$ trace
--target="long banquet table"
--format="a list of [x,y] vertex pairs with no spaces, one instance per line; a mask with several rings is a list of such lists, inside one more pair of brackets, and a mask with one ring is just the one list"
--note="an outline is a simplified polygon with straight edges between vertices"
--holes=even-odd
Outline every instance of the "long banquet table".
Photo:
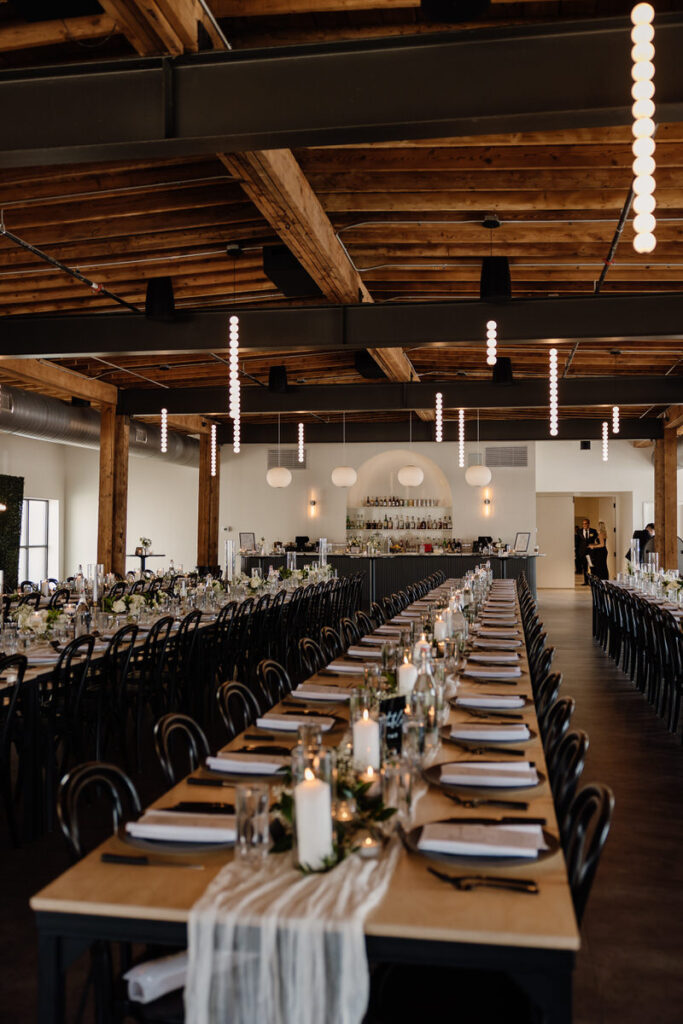
[[[580,943],[563,856],[560,850],[543,861],[525,863],[522,867],[486,868],[486,874],[518,875],[537,881],[541,891],[536,896],[481,888],[470,892],[456,891],[427,873],[427,861],[403,850],[385,897],[364,924],[369,960],[507,971],[542,1006],[548,1021],[565,1024],[571,1021],[571,980],[575,954]],[[199,864],[203,870],[101,863],[102,852],[127,853],[131,848],[115,835],[31,898],[39,935],[39,1024],[57,1024],[64,1020],[64,973],[71,962],[94,940],[142,942],[182,947],[187,944],[187,925],[190,909],[232,854],[224,850],[185,855],[181,859]],[[510,791],[509,798],[529,800],[528,817],[546,819],[549,832],[559,834],[548,780],[532,792]],[[160,807],[187,800],[231,799],[233,791],[189,784],[185,779],[151,806]],[[454,803],[432,786],[416,805],[415,825],[454,816]],[[535,711],[532,705],[525,718],[533,735],[523,745],[529,759],[548,777]],[[526,652],[520,647],[522,677],[504,691],[533,697]],[[497,818],[506,811],[486,806],[475,809],[457,808],[458,818]],[[438,752],[437,763],[473,756],[445,743]],[[340,684],[338,678],[317,674],[310,679],[318,685]],[[470,720],[462,710],[450,711],[450,722]],[[325,735],[335,744],[344,730],[343,724]],[[337,715],[349,715],[345,705],[326,706]],[[485,756],[485,760],[505,759],[505,748],[498,754]],[[227,749],[242,745],[244,736],[237,736]],[[478,684],[469,680],[466,688],[476,690]],[[202,767],[193,775],[207,775]]]

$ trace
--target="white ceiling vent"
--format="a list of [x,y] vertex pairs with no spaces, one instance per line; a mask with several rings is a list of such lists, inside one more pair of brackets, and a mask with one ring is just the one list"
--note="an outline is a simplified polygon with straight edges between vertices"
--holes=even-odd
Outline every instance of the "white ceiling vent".
[[488,467],[492,468],[523,468],[528,466],[528,448],[525,444],[518,446],[496,446],[486,447],[485,452],[485,462]]
[[275,468],[279,465],[293,471],[298,470],[306,469],[307,465],[307,454],[304,450],[304,463],[298,462],[298,449],[281,447],[278,460],[278,448],[267,449],[267,469]]

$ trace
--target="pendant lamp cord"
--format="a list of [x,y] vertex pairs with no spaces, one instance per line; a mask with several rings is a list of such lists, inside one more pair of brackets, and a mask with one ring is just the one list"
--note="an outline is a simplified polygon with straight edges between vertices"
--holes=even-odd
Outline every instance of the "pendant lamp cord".
[[280,467],[280,414],[278,411],[278,467]]

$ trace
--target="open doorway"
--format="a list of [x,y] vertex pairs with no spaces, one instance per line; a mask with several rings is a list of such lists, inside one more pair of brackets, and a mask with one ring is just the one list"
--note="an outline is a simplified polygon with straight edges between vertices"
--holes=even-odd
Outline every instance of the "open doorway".
[[[582,494],[573,496],[574,514],[574,528],[580,530],[587,519],[591,529],[598,531],[603,527],[606,533],[607,559],[607,569],[609,578],[615,578],[617,570],[617,495],[593,494]],[[575,564],[575,585],[582,585],[584,581],[584,576],[579,564]]]

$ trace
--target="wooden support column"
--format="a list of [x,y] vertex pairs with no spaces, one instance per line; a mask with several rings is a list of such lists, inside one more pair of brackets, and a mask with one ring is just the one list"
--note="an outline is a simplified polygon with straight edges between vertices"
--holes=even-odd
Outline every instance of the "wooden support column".
[[98,540],[97,561],[104,565],[104,571],[125,574],[129,439],[130,417],[116,414],[115,406],[105,406],[101,412],[98,525]]
[[669,569],[678,569],[677,537],[677,428],[667,426],[664,431],[664,436],[655,442],[655,548],[659,555],[660,568]]
[[210,435],[202,434],[199,439],[200,447],[198,505],[198,535],[197,566],[218,566],[218,538],[220,463],[219,456],[216,461],[216,476],[211,477],[211,450]]

